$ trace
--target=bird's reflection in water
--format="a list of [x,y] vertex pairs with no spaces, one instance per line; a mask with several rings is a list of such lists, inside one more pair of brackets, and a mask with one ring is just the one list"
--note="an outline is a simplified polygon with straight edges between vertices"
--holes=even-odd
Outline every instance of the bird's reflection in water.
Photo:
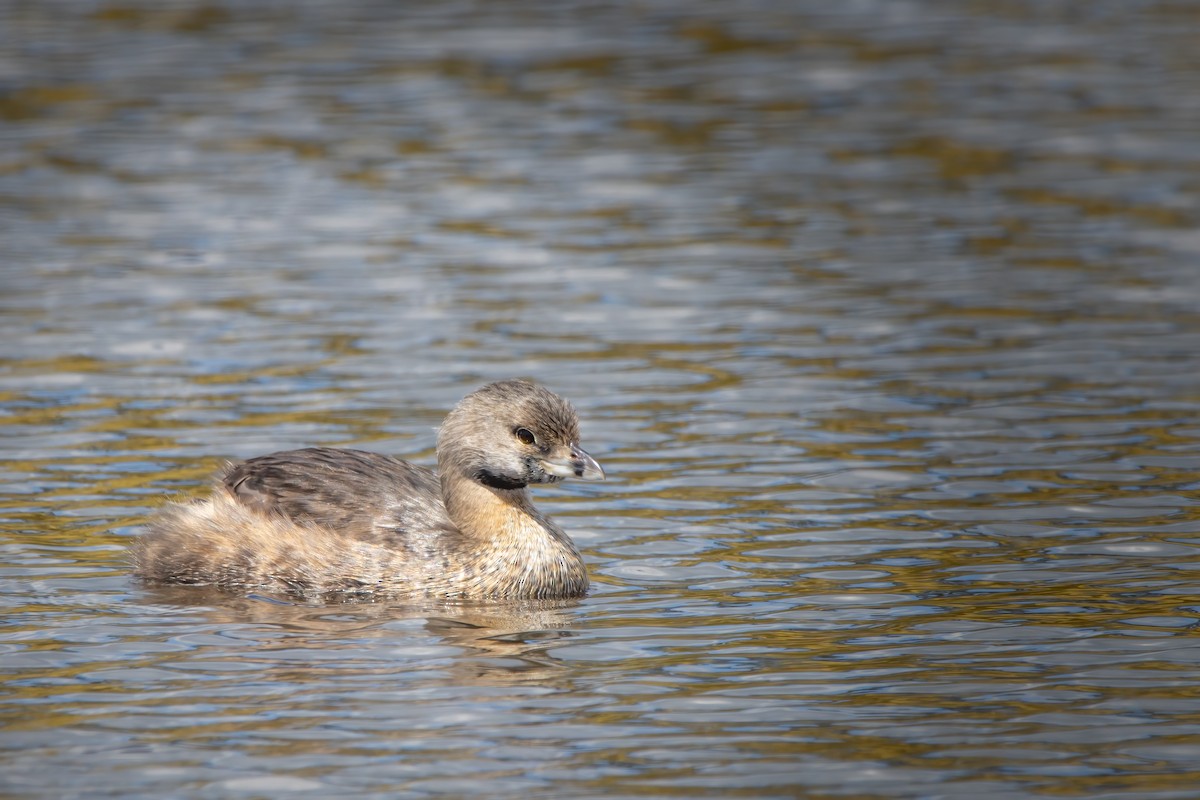
[[[200,647],[208,658],[242,658],[261,663],[274,680],[302,682],[336,671],[355,674],[407,674],[493,685],[533,682],[549,685],[566,667],[547,651],[571,636],[578,600],[527,600],[502,603],[444,602],[308,604],[285,598],[261,595],[239,596],[208,588],[156,586],[144,588],[143,601],[161,613],[199,617],[195,632],[211,634]],[[309,653],[299,667],[297,654]],[[272,653],[288,655],[285,659],[272,659]]]

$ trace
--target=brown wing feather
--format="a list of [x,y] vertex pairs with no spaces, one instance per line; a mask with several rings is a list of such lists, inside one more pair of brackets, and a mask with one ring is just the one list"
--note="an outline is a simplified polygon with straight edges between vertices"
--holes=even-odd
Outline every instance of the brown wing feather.
[[347,449],[307,448],[257,457],[228,467],[220,479],[226,489],[244,505],[264,514],[281,517],[306,526],[326,528],[368,542],[407,533],[455,529],[446,514],[438,478],[430,471],[382,454]]

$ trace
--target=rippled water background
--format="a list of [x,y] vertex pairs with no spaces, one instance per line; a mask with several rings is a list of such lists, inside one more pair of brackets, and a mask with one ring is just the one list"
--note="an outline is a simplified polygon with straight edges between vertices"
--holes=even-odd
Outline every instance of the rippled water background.
[[[1200,588],[1200,418],[1200,54],[1196,3],[1038,0],[803,2],[104,3],[0,1],[0,674],[0,792],[13,797],[749,797],[1193,798],[1200,790]],[[301,606],[136,585],[128,578],[123,549],[163,496],[200,491],[221,460],[314,443],[365,446],[432,464],[433,429],[454,401],[483,381],[531,376],[572,397],[584,417],[585,441],[612,479],[540,491],[538,500],[575,534],[596,582],[584,602],[541,606]]]

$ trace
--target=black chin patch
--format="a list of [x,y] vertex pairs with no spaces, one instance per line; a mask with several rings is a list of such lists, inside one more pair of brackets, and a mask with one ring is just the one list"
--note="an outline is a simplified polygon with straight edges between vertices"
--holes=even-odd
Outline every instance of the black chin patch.
[[509,477],[485,470],[479,470],[473,476],[476,481],[491,488],[501,490],[511,490],[522,489],[526,487],[527,483],[514,478]]

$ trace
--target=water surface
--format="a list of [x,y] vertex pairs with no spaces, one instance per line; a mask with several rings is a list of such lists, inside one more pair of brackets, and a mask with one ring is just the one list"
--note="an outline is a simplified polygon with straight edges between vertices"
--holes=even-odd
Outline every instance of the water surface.
[[[748,797],[1190,798],[1200,779],[1197,621],[1200,247],[1200,58],[1191,3],[878,1],[847,3],[242,3],[226,5],[46,2],[0,4],[0,594],[0,790],[14,797]],[[581,544],[595,583],[586,600],[558,604],[309,606],[134,584],[123,549],[163,497],[200,492],[221,461],[312,443],[373,448],[432,465],[435,428],[450,405],[481,383],[513,375],[538,379],[574,400],[609,482],[545,488],[537,498]]]

